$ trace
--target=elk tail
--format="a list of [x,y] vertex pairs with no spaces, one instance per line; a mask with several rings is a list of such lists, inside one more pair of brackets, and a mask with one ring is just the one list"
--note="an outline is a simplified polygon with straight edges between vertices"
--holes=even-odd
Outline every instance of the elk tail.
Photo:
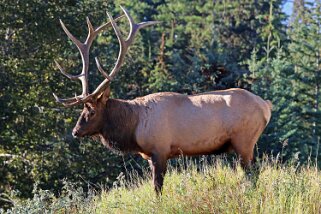
[[265,100],[265,101],[267,104],[270,110],[274,109],[273,108],[273,105],[271,101],[269,100]]
[[264,114],[266,125],[268,124],[271,118],[271,112],[273,108],[272,102],[269,100],[265,100],[266,106],[266,108],[267,106],[269,110],[266,109],[264,112]]

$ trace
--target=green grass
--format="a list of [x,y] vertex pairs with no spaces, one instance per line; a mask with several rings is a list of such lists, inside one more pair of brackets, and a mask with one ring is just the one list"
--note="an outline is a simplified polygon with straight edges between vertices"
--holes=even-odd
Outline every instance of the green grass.
[[[89,198],[81,196],[83,194],[78,194],[78,196],[69,196],[71,202],[64,204],[63,199],[68,194],[63,195],[59,198],[52,198],[43,209],[47,209],[57,213],[63,213],[66,211],[69,213],[252,213],[293,213],[297,214],[302,213],[321,213],[321,172],[314,167],[307,166],[298,168],[294,165],[282,165],[276,162],[261,162],[258,170],[246,174],[237,163],[233,168],[229,166],[223,161],[219,160],[212,164],[205,163],[197,167],[193,162],[188,162],[186,169],[170,167],[165,179],[162,197],[156,197],[152,187],[150,176],[146,175],[142,178],[135,176],[130,177],[133,182],[126,182],[124,179],[120,178],[114,188],[109,191],[104,190],[99,194],[93,195],[92,193]],[[74,188],[69,195],[80,191]],[[16,211],[20,205],[16,205]],[[28,206],[25,201],[24,207]],[[31,202],[36,199],[28,201]]]

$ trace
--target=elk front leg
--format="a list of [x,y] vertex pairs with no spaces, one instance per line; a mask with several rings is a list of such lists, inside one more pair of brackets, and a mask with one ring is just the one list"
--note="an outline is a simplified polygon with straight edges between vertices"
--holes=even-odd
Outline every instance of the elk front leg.
[[161,194],[164,178],[166,173],[167,165],[167,159],[158,155],[154,154],[156,155],[152,155],[151,160],[149,160],[149,162],[152,172],[153,182],[156,194],[159,195]]

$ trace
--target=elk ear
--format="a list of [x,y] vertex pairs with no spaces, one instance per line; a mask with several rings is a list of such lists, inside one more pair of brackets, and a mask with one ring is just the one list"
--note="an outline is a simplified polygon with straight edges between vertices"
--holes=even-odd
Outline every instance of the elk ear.
[[110,86],[108,86],[105,90],[100,96],[98,99],[102,99],[100,100],[104,103],[106,103],[110,96]]

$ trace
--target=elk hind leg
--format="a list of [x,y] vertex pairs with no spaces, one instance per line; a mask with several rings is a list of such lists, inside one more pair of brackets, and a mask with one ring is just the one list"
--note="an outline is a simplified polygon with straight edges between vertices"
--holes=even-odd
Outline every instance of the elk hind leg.
[[166,172],[167,166],[167,158],[163,157],[162,156],[158,154],[153,154],[155,155],[152,155],[151,159],[149,162],[152,170],[152,174],[155,191],[157,195],[160,195],[162,190],[163,183]]
[[232,145],[236,153],[239,155],[241,163],[242,168],[245,169],[245,170],[250,168],[253,160],[254,148],[257,141],[259,137],[254,137],[250,138],[247,136],[238,136],[232,140]]

